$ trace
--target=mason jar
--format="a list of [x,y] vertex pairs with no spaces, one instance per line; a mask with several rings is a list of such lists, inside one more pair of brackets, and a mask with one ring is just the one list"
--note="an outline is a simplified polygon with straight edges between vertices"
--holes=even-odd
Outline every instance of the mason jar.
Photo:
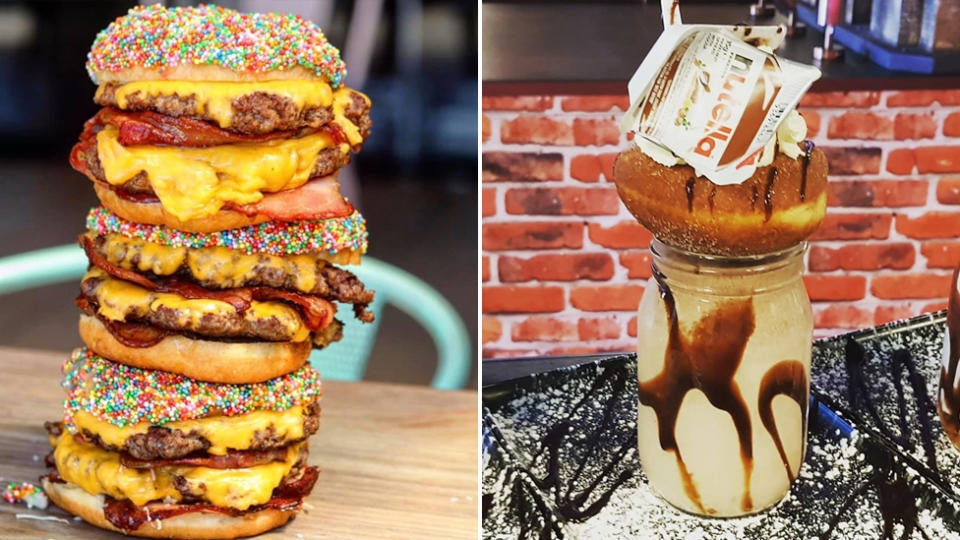
[[638,309],[638,447],[643,469],[651,485],[668,503],[694,514],[725,517],[754,513],[774,505],[785,496],[802,463],[805,451],[813,320],[811,307],[802,279],[805,243],[780,252],[748,257],[709,256],[682,251],[655,240],[652,245],[652,273]]

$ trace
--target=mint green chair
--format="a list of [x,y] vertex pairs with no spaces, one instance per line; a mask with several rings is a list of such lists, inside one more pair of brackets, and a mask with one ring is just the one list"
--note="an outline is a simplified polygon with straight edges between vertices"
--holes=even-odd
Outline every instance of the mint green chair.
[[[461,389],[468,378],[471,361],[469,338],[463,321],[445,298],[420,279],[394,266],[370,257],[365,257],[361,266],[351,268],[366,285],[376,291],[376,302],[371,306],[377,322],[367,325],[360,323],[353,318],[350,306],[341,306],[339,318],[344,322],[344,339],[328,349],[313,352],[310,361],[328,380],[362,380],[385,304],[391,304],[412,317],[425,328],[432,338],[438,352],[438,363],[431,385],[440,389]],[[69,244],[0,258],[0,295],[42,286],[77,280],[85,273],[88,262],[79,246]]]

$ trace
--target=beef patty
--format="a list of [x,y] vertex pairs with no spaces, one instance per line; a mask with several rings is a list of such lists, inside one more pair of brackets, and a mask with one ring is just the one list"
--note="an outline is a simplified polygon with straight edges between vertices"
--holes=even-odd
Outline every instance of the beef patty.
[[[290,98],[267,92],[253,92],[234,99],[232,103],[233,117],[229,130],[246,134],[261,134],[282,130],[292,130],[306,128],[318,128],[332,121],[334,116],[330,107],[307,107],[300,110]],[[196,96],[162,95],[149,96],[136,92],[127,97],[126,110],[136,111],[149,110],[175,117],[186,116],[214,122],[206,113],[197,114]],[[361,94],[351,91],[350,102],[344,111],[344,116],[358,127],[361,135],[364,139],[368,137],[372,123],[369,116],[370,106]],[[95,100],[98,105],[118,107],[116,96],[117,83],[107,83]]]
[[[194,432],[187,432],[162,426],[152,426],[145,432],[127,438],[122,447],[107,444],[102,441],[99,436],[86,430],[80,432],[85,439],[109,451],[124,452],[139,460],[169,459],[181,458],[190,454],[206,452],[210,445],[208,440]],[[306,407],[302,421],[304,437],[296,440],[288,440],[279,435],[273,425],[255,432],[249,446],[249,450],[261,450],[284,447],[305,439],[317,431],[319,425],[320,403],[316,401]],[[46,429],[57,429],[55,423],[51,423]]]
[[[309,271],[314,272],[313,288],[305,293],[315,294],[327,299],[354,305],[355,314],[362,322],[373,322],[374,314],[366,309],[374,298],[374,291],[365,288],[364,284],[352,273],[318,259],[315,266]],[[192,266],[188,261],[193,258],[195,262],[208,253],[201,250],[193,250],[183,260],[175,273],[188,277],[193,281],[206,288],[211,289],[262,286],[298,291],[296,284],[303,277],[298,274],[308,270],[301,267],[271,264],[271,258],[262,254],[246,278],[239,282],[232,282],[227,285],[211,280],[198,279],[193,273]],[[105,249],[106,236],[92,238],[93,249],[101,256],[109,262],[130,270],[139,271],[141,255],[139,246],[118,244],[112,252]]]
[[[149,309],[142,313],[135,313],[132,306],[125,315],[124,322],[137,322],[144,323],[177,333],[198,337],[202,339],[219,338],[280,342],[293,340],[295,329],[276,316],[249,318],[238,312],[204,313],[198,317],[196,313],[187,314],[181,309],[162,305],[154,309]],[[104,278],[88,277],[81,282],[81,297],[93,316],[97,313],[99,302],[97,295],[97,290]],[[337,340],[342,336],[342,324],[334,318],[322,331],[311,333],[310,339],[316,345],[321,346]],[[301,319],[299,324],[305,324],[299,312],[293,308]]]

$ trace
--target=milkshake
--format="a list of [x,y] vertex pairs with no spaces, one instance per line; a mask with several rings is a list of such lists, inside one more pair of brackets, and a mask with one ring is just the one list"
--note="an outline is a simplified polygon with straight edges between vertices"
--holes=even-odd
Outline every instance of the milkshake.
[[784,37],[783,27],[681,25],[676,2],[664,2],[665,30],[628,84],[631,104],[620,125],[634,143],[616,157],[613,176],[624,205],[654,235],[652,271],[638,310],[638,445],[640,461],[651,486],[670,504],[697,515],[727,517],[759,512],[784,498],[804,459],[813,322],[811,308],[802,279],[805,242],[824,220],[827,200],[827,159],[806,137],[806,122],[794,108],[820,71],[772,55]]
[[735,258],[702,256],[671,248],[658,241],[653,244],[653,275],[647,286],[638,311],[638,377],[640,404],[638,415],[639,456],[650,483],[668,502],[686,511],[706,515],[731,516],[757,512],[781,500],[796,477],[804,457],[813,315],[801,278],[803,246],[764,256]]

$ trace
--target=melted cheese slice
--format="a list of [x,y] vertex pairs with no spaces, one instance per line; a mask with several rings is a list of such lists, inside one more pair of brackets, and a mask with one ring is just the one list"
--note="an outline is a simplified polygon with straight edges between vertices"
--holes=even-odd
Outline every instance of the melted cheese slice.
[[181,477],[187,491],[192,495],[203,499],[217,506],[245,510],[251,506],[265,503],[271,498],[272,492],[297,462],[303,443],[290,446],[284,461],[240,469],[218,469],[177,466],[141,470],[124,467],[120,462],[120,455],[81,441],[72,435],[64,434],[55,441],[54,458],[58,471],[63,479],[94,495],[105,494],[117,499],[128,499],[139,507],[153,500],[181,500],[183,496],[174,486],[175,477]]
[[[227,317],[234,317],[237,311],[230,303],[209,299],[188,299],[173,293],[153,292],[132,283],[114,278],[99,268],[93,267],[86,274],[83,279],[95,278],[103,280],[96,288],[93,294],[98,305],[98,314],[112,321],[123,321],[128,318],[141,319],[166,308],[176,310],[179,317],[176,321],[176,328],[187,331],[199,330],[202,317],[208,314]],[[310,332],[303,322],[297,310],[281,302],[265,301],[251,301],[250,306],[241,316],[245,321],[250,322],[274,317],[291,337],[290,341],[299,342],[309,338]]]
[[320,258],[314,255],[290,255],[283,257],[266,254],[247,254],[224,247],[197,248],[171,247],[147,242],[141,239],[133,239],[115,234],[107,234],[104,240],[102,252],[108,261],[123,268],[166,276],[175,273],[182,267],[186,267],[194,278],[201,281],[216,283],[221,288],[234,288],[244,286],[256,277],[257,271],[267,271],[294,276],[293,285],[302,292],[312,292],[317,283],[317,275]]
[[[229,449],[244,450],[251,448],[257,432],[265,432],[272,427],[272,432],[278,440],[291,441],[305,438],[303,427],[306,410],[304,406],[295,406],[283,411],[256,411],[236,416],[215,416],[191,420],[184,420],[163,424],[163,427],[188,433],[193,433],[209,441],[208,453],[215,455],[225,455]],[[71,426],[99,437],[107,445],[122,448],[130,437],[147,432],[151,424],[147,422],[121,427],[99,419],[86,411],[78,411],[74,414]]]
[[[249,204],[262,200],[264,192],[276,192],[300,187],[310,178],[321,150],[334,146],[333,140],[329,134],[320,132],[298,138],[215,146],[203,148],[186,148],[148,145],[126,147],[119,143],[117,129],[111,125],[97,133],[97,151],[105,178],[111,185],[121,185],[143,171],[164,209],[182,221],[206,217],[217,213],[224,203]],[[346,153],[350,148],[344,142],[340,149]]]
[[[361,93],[345,88],[333,91],[327,83],[319,81],[299,81],[295,80],[281,81],[249,82],[149,80],[126,83],[117,87],[115,91],[117,105],[121,109],[127,109],[129,98],[137,93],[150,98],[164,96],[194,97],[195,114],[213,119],[223,128],[228,128],[234,123],[233,101],[239,98],[257,92],[277,95],[290,100],[299,111],[307,108],[331,108],[334,116],[333,122],[339,126],[353,147],[363,142],[358,127],[344,116],[344,112],[351,102],[353,93],[359,94],[369,105],[370,99]],[[106,87],[102,85],[96,90],[98,99]]]

